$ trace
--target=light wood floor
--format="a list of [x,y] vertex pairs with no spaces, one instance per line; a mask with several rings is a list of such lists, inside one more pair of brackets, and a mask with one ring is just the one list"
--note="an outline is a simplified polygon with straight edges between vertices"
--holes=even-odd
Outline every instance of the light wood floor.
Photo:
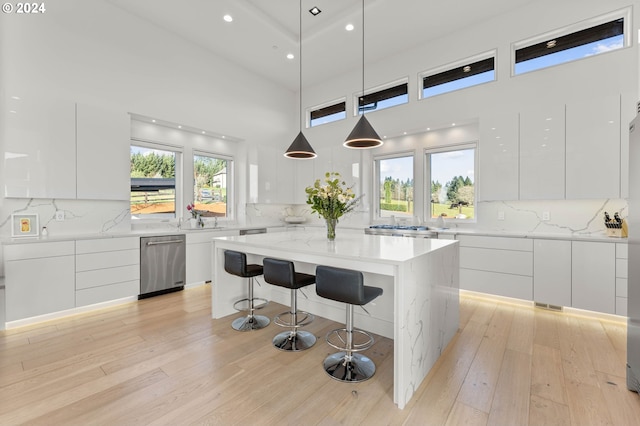
[[[321,367],[321,361],[332,349],[322,340],[326,332],[339,324],[319,318],[307,328],[320,338],[310,351],[286,354],[270,346],[271,337],[282,329],[272,324],[264,330],[244,334],[230,329],[230,319],[210,320],[210,285],[41,324],[0,332],[0,425],[29,424],[59,425],[200,424],[253,424],[331,425],[335,424],[398,425],[588,425],[592,424],[633,425],[640,424],[640,397],[625,387],[626,324],[590,319],[470,297],[461,298],[460,330],[405,410],[398,410],[392,402],[393,351],[391,339],[380,338],[368,353],[379,369],[373,379],[359,384],[343,384],[327,377]],[[261,312],[271,316],[285,310],[282,305],[272,304]]]

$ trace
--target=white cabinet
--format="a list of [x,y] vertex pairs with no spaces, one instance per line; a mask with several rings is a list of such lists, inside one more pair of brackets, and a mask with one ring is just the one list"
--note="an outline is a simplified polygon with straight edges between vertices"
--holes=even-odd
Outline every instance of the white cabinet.
[[621,165],[620,155],[621,151],[620,122],[620,95],[567,104],[566,109],[566,199],[577,199],[616,198],[620,197]]
[[257,164],[251,172],[255,175],[250,184],[250,192],[252,199],[259,203],[287,204],[291,203],[293,198],[294,176],[294,168],[295,160],[284,157],[284,151],[279,148],[275,148],[267,146],[261,146],[257,148],[258,153]]
[[615,286],[616,304],[616,315],[627,316],[628,296],[627,297],[628,289],[628,244],[616,243],[616,282]]
[[519,117],[517,113],[494,115],[484,115],[480,117],[480,140],[478,153],[479,159],[479,175],[478,179],[479,189],[478,195],[479,201],[506,200],[517,200],[519,196],[519,186],[518,182],[519,170]]
[[229,230],[203,231],[191,232],[186,233],[186,280],[187,284],[193,284],[211,281],[212,277],[212,241],[214,237],[233,236],[239,235],[239,230]]
[[75,102],[38,96],[34,94],[14,99],[8,107],[11,111],[3,116],[6,118],[6,136],[4,140],[3,166],[4,180],[4,196],[22,198],[55,198],[72,199],[76,197]]
[[520,200],[531,200],[540,199],[544,200],[565,198],[565,105],[560,105],[522,111],[520,115],[520,155],[519,159],[520,175]]
[[460,235],[456,238],[460,241],[460,288],[468,290],[527,300],[533,300],[533,245],[531,240],[519,238],[513,238],[478,236],[466,236]]
[[534,242],[534,268],[533,299],[537,302],[558,306],[571,306],[572,302],[572,245],[571,241],[561,240],[550,240],[536,239]]
[[316,159],[300,160],[296,160],[290,159],[290,161],[295,161],[294,168],[295,176],[293,180],[293,196],[292,203],[297,204],[306,204],[307,198],[305,190],[307,186],[312,186],[317,177],[315,171]]
[[13,321],[75,308],[75,255],[74,241],[65,242],[31,243],[9,245],[4,247],[6,299],[6,321]]
[[4,193],[6,197],[32,198],[128,200],[130,195],[130,162],[129,158],[130,130],[130,120],[127,112],[116,112],[68,101],[43,98],[33,101],[27,97],[13,102],[14,112],[7,114],[7,126],[4,151]]
[[129,200],[130,196],[130,117],[125,111],[113,111],[88,105],[77,104],[77,199]]
[[138,295],[140,291],[140,254],[138,237],[117,238],[82,240],[76,241],[75,292],[75,306],[82,306],[124,298]]
[[572,241],[572,306],[576,308],[590,310],[599,312],[615,314],[615,287],[616,265],[615,260],[616,243]]

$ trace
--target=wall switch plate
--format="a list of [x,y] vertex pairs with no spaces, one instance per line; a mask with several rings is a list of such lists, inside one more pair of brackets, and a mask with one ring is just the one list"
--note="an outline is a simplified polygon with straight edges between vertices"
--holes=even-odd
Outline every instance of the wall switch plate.
[[550,219],[550,212],[546,211],[543,211],[542,214],[542,220],[545,221],[549,221]]
[[505,212],[501,211],[499,211],[498,214],[498,220],[505,220]]
[[58,221],[64,221],[65,219],[65,212],[61,210],[57,210],[55,213],[55,220]]

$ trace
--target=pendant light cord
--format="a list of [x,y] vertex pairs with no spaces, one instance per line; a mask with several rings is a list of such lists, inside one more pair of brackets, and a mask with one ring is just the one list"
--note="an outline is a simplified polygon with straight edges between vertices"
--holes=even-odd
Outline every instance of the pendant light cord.
[[302,0],[300,0],[299,9],[299,69],[299,100],[300,116],[299,118],[300,132],[302,132],[302,124],[303,120],[302,107]]
[[366,1],[362,0],[362,114],[364,117],[365,111],[365,98],[364,100],[365,94],[365,15],[365,2]]

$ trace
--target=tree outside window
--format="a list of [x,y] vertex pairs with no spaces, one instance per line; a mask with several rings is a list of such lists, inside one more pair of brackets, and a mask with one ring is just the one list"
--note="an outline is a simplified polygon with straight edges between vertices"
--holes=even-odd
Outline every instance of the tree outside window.
[[398,157],[376,160],[379,180],[379,207],[380,217],[388,217],[392,216],[405,217],[411,217],[414,213],[414,186],[413,163],[413,156]]
[[475,171],[475,147],[468,148],[445,150],[439,149],[427,153],[427,163],[431,190],[430,203],[430,216],[433,220],[441,216],[447,219],[459,219],[464,220],[475,219],[475,183],[474,179]]

